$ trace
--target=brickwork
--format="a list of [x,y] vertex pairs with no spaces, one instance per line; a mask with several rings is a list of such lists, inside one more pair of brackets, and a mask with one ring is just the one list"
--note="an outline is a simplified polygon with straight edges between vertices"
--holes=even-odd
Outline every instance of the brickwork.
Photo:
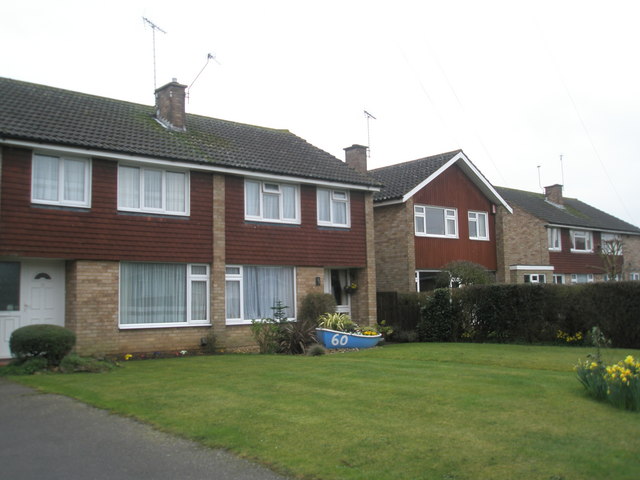
[[355,295],[352,295],[352,315],[356,322],[362,325],[368,325],[373,326],[377,324],[376,285],[375,236],[373,197],[370,193],[365,200],[367,265],[366,268],[356,270],[356,281],[358,285],[358,290]]
[[630,273],[640,273],[640,236],[626,235],[622,236],[623,248],[623,255],[625,263],[624,268],[624,279],[628,281]]
[[66,279],[66,326],[76,333],[77,337],[76,351],[82,355],[105,354],[116,354],[159,351],[163,352],[184,350],[195,351],[200,350],[200,339],[210,331],[210,327],[149,328],[145,329],[121,330],[118,327],[119,262],[83,261],[71,261],[67,263]]
[[186,85],[182,85],[174,81],[156,90],[156,113],[159,119],[166,123],[175,130],[184,130],[186,125],[185,102],[185,93]]
[[413,226],[413,203],[411,199],[404,203],[385,206],[379,206],[374,209],[375,221],[375,254],[377,291],[386,292],[396,291],[401,292],[408,292],[415,291],[414,273],[415,269],[415,248]]
[[213,229],[212,233],[213,241],[213,262],[211,266],[211,302],[210,304],[213,329],[218,344],[224,345],[228,334],[225,324],[226,320],[225,295],[226,241],[225,221],[224,221],[226,208],[225,177],[222,175],[213,175],[213,196],[212,203]]
[[496,222],[498,261],[498,268],[496,276],[498,282],[511,282],[511,272],[509,268],[512,265],[550,265],[548,246],[547,233],[543,223],[538,219],[513,205],[513,214],[509,214],[504,207],[498,207]]

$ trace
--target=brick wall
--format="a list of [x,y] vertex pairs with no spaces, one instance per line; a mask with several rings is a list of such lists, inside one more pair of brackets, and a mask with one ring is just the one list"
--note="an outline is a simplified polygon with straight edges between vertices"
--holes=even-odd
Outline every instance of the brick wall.
[[629,274],[633,272],[640,273],[640,236],[626,235],[622,236],[623,246],[623,254],[625,262],[625,280],[629,279]]
[[550,265],[546,227],[540,220],[524,211],[519,207],[512,205],[513,214],[509,214],[504,207],[498,207],[496,219],[496,225],[498,260],[498,269],[496,273],[496,281],[511,283],[511,272],[508,266],[515,265]]
[[119,262],[85,261],[68,261],[66,272],[66,326],[75,332],[77,336],[76,351],[82,355],[105,354],[117,354],[160,351],[164,352],[185,350],[192,351],[200,349],[200,339],[210,331],[210,327],[153,328],[148,329],[120,330],[118,326]]
[[379,206],[374,209],[375,223],[375,256],[377,291],[386,292],[408,292],[415,291],[415,250],[413,226],[413,201],[409,199],[406,203],[383,206]]

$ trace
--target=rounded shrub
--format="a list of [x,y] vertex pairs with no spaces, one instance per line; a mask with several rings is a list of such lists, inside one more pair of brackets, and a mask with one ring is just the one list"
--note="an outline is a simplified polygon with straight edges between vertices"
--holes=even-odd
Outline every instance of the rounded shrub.
[[30,325],[16,329],[12,334],[10,338],[10,349],[13,355],[22,360],[32,357],[44,357],[50,366],[58,366],[64,357],[71,351],[75,344],[76,340],[76,335],[69,330],[56,325],[40,324]]

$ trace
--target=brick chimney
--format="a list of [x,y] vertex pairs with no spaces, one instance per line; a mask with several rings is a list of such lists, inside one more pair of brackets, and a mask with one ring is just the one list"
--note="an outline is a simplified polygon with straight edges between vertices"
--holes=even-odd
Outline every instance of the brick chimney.
[[179,84],[174,77],[171,82],[159,88],[155,91],[156,101],[156,119],[168,129],[176,131],[186,131],[185,99],[186,85]]
[[345,149],[345,160],[347,165],[353,169],[359,172],[367,174],[367,147],[365,146],[355,144]]
[[549,202],[558,205],[563,205],[563,196],[562,192],[563,186],[558,184],[556,184],[549,186],[545,187],[545,199]]

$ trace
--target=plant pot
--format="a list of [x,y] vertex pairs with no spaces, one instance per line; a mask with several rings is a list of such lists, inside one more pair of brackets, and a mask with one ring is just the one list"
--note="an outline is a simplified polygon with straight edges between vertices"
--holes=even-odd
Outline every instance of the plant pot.
[[316,328],[317,340],[329,349],[350,348],[358,348],[358,349],[375,347],[383,335],[380,334],[376,335],[363,335],[354,333],[350,333],[321,328]]

